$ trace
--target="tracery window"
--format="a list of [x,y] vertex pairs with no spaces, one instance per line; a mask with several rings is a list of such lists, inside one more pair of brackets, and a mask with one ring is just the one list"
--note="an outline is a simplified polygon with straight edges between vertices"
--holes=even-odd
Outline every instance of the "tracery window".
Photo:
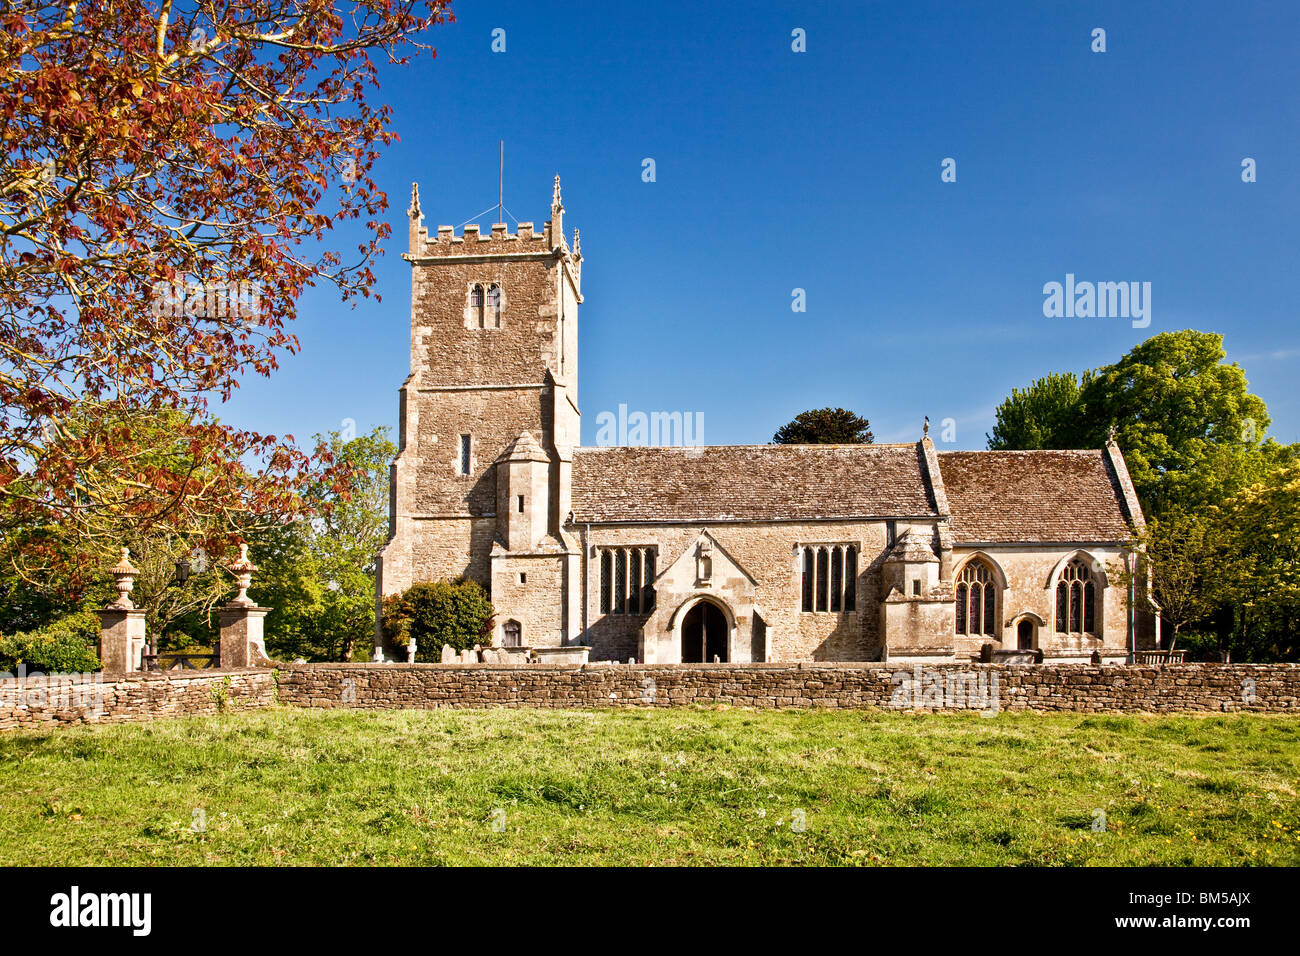
[[1068,563],[1061,573],[1056,590],[1056,632],[1064,634],[1096,634],[1097,585],[1088,564],[1082,558],[1075,558]]
[[501,329],[502,293],[500,287],[494,284],[489,287],[488,294],[488,310],[491,317],[493,327]]
[[967,563],[958,576],[956,588],[956,612],[955,629],[957,634],[997,637],[997,590],[995,586],[993,573],[986,563],[977,559]]

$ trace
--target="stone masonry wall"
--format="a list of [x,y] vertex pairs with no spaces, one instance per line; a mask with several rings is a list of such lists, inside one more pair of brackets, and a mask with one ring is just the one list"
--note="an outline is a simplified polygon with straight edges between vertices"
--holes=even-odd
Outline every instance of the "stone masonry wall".
[[265,707],[275,702],[275,675],[268,669],[152,674],[47,676],[0,679],[0,730],[45,728],[78,723],[116,723],[142,721],[154,718],[212,714],[228,710]]
[[315,665],[281,670],[278,689],[282,703],[314,707],[351,707],[367,709],[434,708],[666,706],[712,704],[759,707],[889,708],[902,702],[910,709],[941,709],[964,697],[968,709],[988,710],[990,702],[977,691],[996,695],[998,709],[1085,712],[1257,711],[1300,713],[1300,665],[1182,665],[1165,667],[944,665],[917,670],[885,664],[813,664],[667,666],[599,664],[576,668],[535,665],[507,668],[488,665]]
[[[384,665],[326,664],[203,673],[110,676],[100,683],[102,707],[93,707],[94,682],[75,676],[0,680],[0,730],[32,729],[80,723],[120,723],[266,707],[278,702],[292,706],[371,709],[660,707],[721,704],[769,708],[1034,710],[1064,712],[1267,712],[1300,714],[1300,665],[1183,665],[1166,667],[942,665],[919,670],[880,664],[589,665],[582,667],[459,665]],[[79,701],[71,696],[79,689],[85,696]]]

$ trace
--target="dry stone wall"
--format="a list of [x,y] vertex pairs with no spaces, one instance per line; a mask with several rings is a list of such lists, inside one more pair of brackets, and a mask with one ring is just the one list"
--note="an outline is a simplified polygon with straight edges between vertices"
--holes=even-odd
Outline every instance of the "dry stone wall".
[[209,714],[268,706],[275,701],[275,675],[268,669],[178,673],[114,675],[33,676],[0,679],[0,730],[41,728],[82,723],[116,723],[140,721],[154,718]]
[[721,704],[765,708],[807,708],[1083,712],[1267,712],[1300,714],[1300,665],[1050,666],[960,664],[909,668],[879,664],[733,664],[674,666],[592,664],[584,666],[454,664],[328,664],[199,673],[36,678],[0,680],[0,731],[86,723],[115,723],[192,715],[209,715],[281,703],[301,707],[378,709],[662,707]]
[[378,709],[425,708],[669,706],[725,704],[763,708],[789,707],[1020,710],[1088,712],[1259,711],[1300,713],[1300,665],[1184,665],[1163,667],[946,665],[917,669],[878,664],[731,664],[672,666],[595,664],[578,667],[463,665],[340,665],[289,667],[279,674],[280,701],[301,706]]

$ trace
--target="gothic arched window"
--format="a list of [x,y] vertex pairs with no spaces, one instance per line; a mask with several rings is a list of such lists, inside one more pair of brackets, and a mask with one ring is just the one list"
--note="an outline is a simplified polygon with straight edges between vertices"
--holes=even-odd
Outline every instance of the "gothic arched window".
[[1068,563],[1061,573],[1056,590],[1056,632],[1064,634],[1096,634],[1097,584],[1087,563],[1081,558],[1075,558]]
[[502,295],[500,287],[494,284],[488,288],[488,309],[493,321],[493,327],[497,328],[501,328]]
[[473,326],[480,329],[485,327],[484,314],[484,288],[477,284],[472,287],[470,297],[471,319]]
[[972,560],[965,565],[958,576],[956,590],[956,633],[997,638],[997,592],[992,571],[982,560]]

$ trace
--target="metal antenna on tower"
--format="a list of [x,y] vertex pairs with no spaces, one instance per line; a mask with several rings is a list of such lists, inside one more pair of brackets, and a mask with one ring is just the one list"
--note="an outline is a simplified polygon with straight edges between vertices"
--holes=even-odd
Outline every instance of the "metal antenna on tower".
[[504,152],[504,143],[501,139],[500,144],[499,180],[499,207],[498,222],[504,223],[503,186]]

